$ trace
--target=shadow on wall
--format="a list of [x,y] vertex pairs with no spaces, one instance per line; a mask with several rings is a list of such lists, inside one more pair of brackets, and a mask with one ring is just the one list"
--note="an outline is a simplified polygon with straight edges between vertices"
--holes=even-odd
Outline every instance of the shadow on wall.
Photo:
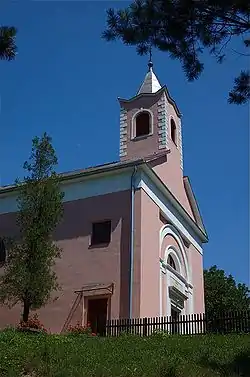
[[[64,203],[64,212],[63,217],[54,234],[54,239],[57,241],[77,238],[80,237],[85,237],[91,234],[92,228],[92,223],[105,220],[112,220],[112,234],[115,230],[122,218],[129,228],[130,214],[130,191],[125,191],[88,198],[82,199]],[[18,238],[19,231],[16,222],[16,213],[1,214],[0,227],[0,235],[4,237]]]
[[[105,220],[112,220],[111,225],[111,231],[113,234],[117,227],[121,218],[118,214],[116,217],[111,209],[111,211],[105,208],[105,204],[100,203],[100,206],[96,205],[97,211],[93,205],[92,200],[84,199],[86,200],[78,200],[71,202],[64,203],[64,215],[56,229],[53,236],[55,241],[60,241],[74,239],[81,237],[87,237],[91,234],[92,228],[92,223]],[[11,213],[9,214],[5,214],[1,216],[0,233],[1,237],[4,238],[9,237],[14,240],[18,240],[20,236],[18,227],[16,224],[16,214]]]
[[57,241],[69,239],[74,239],[80,237],[87,237],[91,234],[92,228],[92,223],[107,220],[112,220],[111,224],[112,228],[110,232],[114,233],[121,219],[125,222],[129,222],[129,211],[130,207],[128,202],[129,196],[126,198],[125,191],[121,197],[121,193],[114,193],[90,198],[82,199],[64,203],[64,214],[60,224],[58,226],[54,235],[54,239]]

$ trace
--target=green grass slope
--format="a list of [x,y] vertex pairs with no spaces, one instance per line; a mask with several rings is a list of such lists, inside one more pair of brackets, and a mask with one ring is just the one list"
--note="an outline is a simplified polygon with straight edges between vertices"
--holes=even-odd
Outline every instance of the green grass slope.
[[12,330],[0,331],[0,377],[19,377],[23,376],[32,377],[102,377],[218,377],[250,377],[250,335],[211,336],[177,337],[172,337],[157,335],[146,338],[142,338],[130,336],[122,336],[118,338],[108,338],[88,337],[80,335],[71,336],[31,334],[29,335]]

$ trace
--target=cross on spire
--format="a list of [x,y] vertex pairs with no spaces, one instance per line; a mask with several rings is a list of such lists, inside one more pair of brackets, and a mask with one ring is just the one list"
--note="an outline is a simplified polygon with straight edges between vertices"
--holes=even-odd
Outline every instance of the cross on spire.
[[149,50],[149,62],[148,63],[149,71],[151,71],[153,67],[152,56],[152,45],[150,45]]

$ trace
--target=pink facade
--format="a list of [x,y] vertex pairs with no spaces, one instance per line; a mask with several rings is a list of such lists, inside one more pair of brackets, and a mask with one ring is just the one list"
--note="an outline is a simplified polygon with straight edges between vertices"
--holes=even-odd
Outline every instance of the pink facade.
[[[181,122],[179,110],[165,87],[161,87],[150,68],[138,95],[130,100],[119,100],[121,105],[120,130],[120,150],[121,162],[70,173],[62,177],[62,188],[65,193],[64,216],[54,235],[54,239],[62,249],[62,258],[56,262],[56,271],[62,290],[54,294],[55,300],[39,311],[39,315],[43,323],[54,332],[64,331],[69,325],[78,322],[85,323],[89,320],[99,322],[108,318],[149,317],[172,315],[173,311],[180,314],[204,313],[203,270],[202,244],[208,240],[188,179],[183,177]],[[0,188],[0,238],[18,236],[18,230],[15,224],[16,202],[14,188]],[[11,310],[0,305],[0,327],[18,323],[22,307],[17,305]],[[98,238],[98,228],[102,238],[105,230],[105,242]],[[4,265],[0,269],[0,274],[4,274]]]
[[[130,191],[125,191],[119,192],[65,203],[63,220],[55,234],[55,239],[63,250],[62,258],[57,261],[56,270],[62,290],[55,293],[54,297],[58,297],[56,301],[40,310],[40,316],[46,327],[58,333],[62,329],[77,296],[75,292],[80,290],[85,284],[102,283],[106,285],[113,283],[115,287],[110,308],[110,314],[111,318],[128,317],[128,283],[130,228]],[[108,246],[102,245],[94,247],[90,246],[91,224],[97,220],[112,219],[112,237]],[[13,236],[11,231],[15,226],[15,214],[2,215],[0,226],[0,235]],[[13,324],[18,322],[20,315],[20,308],[14,311],[0,308],[0,323],[3,319],[6,324]],[[86,302],[82,299],[72,316],[70,323],[73,324],[84,319],[84,311],[86,311]],[[103,292],[97,289],[91,295],[103,295]],[[106,289],[104,296],[110,295]]]
[[159,316],[159,302],[160,298],[159,285],[159,277],[160,273],[159,264],[159,209],[147,194],[141,190],[141,263],[141,298],[140,317],[152,317]]

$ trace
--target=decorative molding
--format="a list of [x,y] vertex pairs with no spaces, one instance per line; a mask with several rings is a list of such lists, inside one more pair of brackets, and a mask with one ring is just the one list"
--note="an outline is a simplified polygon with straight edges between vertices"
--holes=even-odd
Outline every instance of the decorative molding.
[[125,157],[127,154],[127,150],[126,152],[127,146],[127,135],[128,131],[127,126],[127,110],[123,108],[121,108],[120,111],[120,145],[119,154],[120,158],[123,157]]
[[177,251],[175,247],[171,246],[167,246],[169,247],[165,250],[164,261],[164,262],[167,266],[167,261],[168,255],[172,252],[174,253],[177,259],[180,266],[184,268],[184,271],[181,268],[181,273],[180,273],[183,277],[183,272],[185,271],[186,277],[187,282],[191,284],[192,282],[192,278],[190,273],[188,261],[184,244],[180,234],[179,234],[178,230],[176,230],[174,226],[167,224],[162,227],[160,231],[160,251],[161,249],[164,238],[168,235],[170,235],[174,238],[178,245],[180,251]]
[[163,274],[163,270],[161,264],[160,265],[159,281],[159,293],[160,301],[159,314],[161,318],[162,316],[162,301],[163,301],[162,299],[163,295],[162,291],[163,291],[162,287],[163,281],[162,283]]
[[182,136],[182,125],[181,120],[182,119],[178,118],[178,133],[177,138],[179,147],[180,155],[180,162],[181,168],[183,171],[183,153]]
[[167,126],[167,99],[165,93],[163,95],[157,103],[158,109],[157,108],[158,114],[157,118],[158,122],[158,135],[159,133],[158,142],[158,149],[162,149],[167,148],[167,131],[168,133]]
[[[160,312],[162,313],[163,300],[166,299],[167,309],[166,315],[171,315],[171,289],[175,288],[177,293],[182,297],[183,301],[183,308],[179,308],[185,311],[185,314],[193,314],[193,291],[192,278],[191,271],[188,259],[186,254],[186,250],[181,236],[178,231],[174,226],[168,224],[161,227],[159,234],[159,255],[161,255],[161,251],[164,238],[168,235],[172,236],[178,244],[179,250],[175,249],[177,248],[170,244],[166,249],[164,255],[164,259],[160,258],[160,275],[163,276],[161,271],[165,270],[165,277],[167,284],[167,297],[162,297],[162,285],[164,282],[160,278]],[[180,268],[180,271],[175,270],[167,264],[167,261],[169,254],[173,255],[177,262]]]
[[[171,272],[175,275],[186,285],[186,287],[193,289],[193,285],[190,283],[188,283],[186,279],[170,266],[166,264],[162,258],[159,258],[160,264],[160,268],[162,272],[162,273],[166,274],[168,270],[169,271]],[[174,246],[170,246],[171,248]]]
[[[171,315],[171,304],[173,303],[171,299],[171,288],[172,290],[176,287],[177,292],[183,299],[183,307],[179,310],[184,310],[185,314],[193,314],[193,291],[191,265],[188,260],[186,254],[186,249],[183,241],[181,236],[174,226],[167,224],[162,227],[159,233],[160,241],[160,253],[164,238],[169,234],[174,238],[178,245],[179,249],[178,251],[173,245],[169,245],[166,249],[164,255],[164,260],[160,257],[160,271],[165,270],[165,279],[167,286],[167,297],[160,296],[160,301],[165,299],[167,307],[167,311],[164,315]],[[167,260],[169,253],[176,258],[180,267],[180,273],[167,264]],[[162,310],[163,303],[160,302],[160,310]],[[162,292],[162,287],[160,287],[160,292]],[[165,283],[161,281],[161,285]],[[185,271],[184,273],[183,268]]]
[[137,116],[141,113],[145,112],[149,113],[150,117],[150,131],[148,135],[143,135],[143,137],[148,136],[149,136],[153,135],[154,125],[154,117],[153,112],[149,109],[143,108],[141,108],[133,114],[131,121],[131,132],[130,139],[132,140],[137,139],[136,137],[136,133],[135,128],[136,124],[135,121]]
[[[168,269],[174,273],[177,271],[181,275],[183,275],[183,267],[184,267],[184,272],[186,275],[186,268],[185,264],[184,266],[182,265],[186,263],[184,261],[184,260],[182,261],[179,255],[180,254],[179,251],[173,246],[171,245],[167,247],[164,254],[164,262],[166,266],[166,268],[171,267]],[[170,266],[169,266],[167,262],[170,254],[173,259],[175,264],[176,270],[175,270]]]
[[[162,203],[165,203],[172,213],[179,219],[181,223],[185,225],[188,232],[196,241],[200,246],[208,241],[207,235],[199,226],[178,200],[171,192],[168,188],[159,178],[152,168],[151,168],[146,164],[141,164],[141,174],[140,179],[143,178],[151,190],[151,191],[155,192],[160,199]],[[167,221],[171,223],[171,220],[162,212],[163,217],[166,217]],[[186,242],[190,242],[187,238],[182,234],[183,238]]]
[[195,197],[191,184],[191,183],[188,176],[185,176],[183,177],[184,187],[189,201],[196,221],[198,225],[203,231],[206,235],[206,230],[204,225],[203,222],[201,214],[199,210],[198,204]]
[[181,219],[176,209],[172,206],[167,198],[160,194],[157,188],[149,182],[147,177],[142,174],[140,180],[137,184],[137,188],[142,188],[147,194],[155,203],[162,212],[165,217],[171,222],[183,237],[187,239],[199,252],[202,256],[203,252],[201,245],[197,242],[199,242],[196,236],[188,230],[189,228],[187,224],[183,223],[183,219]]

